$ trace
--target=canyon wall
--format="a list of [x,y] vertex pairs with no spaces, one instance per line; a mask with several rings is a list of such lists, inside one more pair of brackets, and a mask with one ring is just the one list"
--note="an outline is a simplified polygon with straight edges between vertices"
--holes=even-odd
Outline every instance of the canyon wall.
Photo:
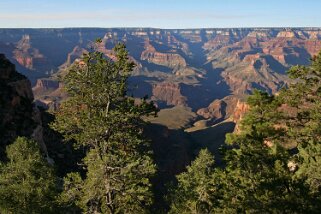
[[[86,29],[78,28],[68,29],[0,29],[0,52],[5,53],[12,62],[17,65],[17,69],[30,78],[34,86],[34,91],[36,99],[45,106],[55,106],[65,96],[62,92],[62,86],[57,81],[58,74],[63,74],[69,66],[79,59],[83,53],[92,50],[98,50],[104,53],[108,58],[113,58],[112,47],[119,42],[124,42],[128,48],[131,60],[137,65],[130,81],[131,93],[135,96],[142,96],[144,92],[161,108],[169,108],[175,106],[189,107],[198,114],[201,119],[223,119],[241,117],[240,113],[244,110],[240,103],[244,103],[244,98],[254,89],[264,90],[270,93],[275,93],[290,82],[285,73],[293,65],[305,65],[309,63],[309,59],[318,53],[321,48],[321,28],[246,28],[224,29],[186,29],[174,30],[143,28]],[[99,46],[94,44],[95,38],[102,38],[102,42]]]
[[46,145],[45,145],[43,137],[43,130],[41,116],[40,112],[33,102],[34,99],[30,81],[23,75],[17,72],[15,66],[2,54],[0,54],[0,160],[2,160],[4,156],[4,152],[7,145],[12,143],[19,136],[24,136],[36,140],[44,152],[47,153]]

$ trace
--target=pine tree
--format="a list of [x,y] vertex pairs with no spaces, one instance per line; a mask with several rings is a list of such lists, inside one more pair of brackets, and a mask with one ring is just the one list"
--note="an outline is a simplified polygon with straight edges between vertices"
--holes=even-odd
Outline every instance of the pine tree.
[[178,182],[178,186],[173,189],[170,197],[171,201],[171,208],[170,213],[187,213],[185,214],[192,213],[210,213],[214,206],[217,198],[218,191],[214,183],[215,179],[213,176],[214,174],[214,156],[207,150],[205,149],[200,151],[198,156],[195,161],[192,162],[190,166],[187,167],[187,171],[178,175],[177,178]]
[[55,205],[56,197],[58,193],[57,188],[57,181],[52,168],[47,163],[40,152],[39,147],[34,141],[19,137],[14,143],[8,146],[6,150],[8,161],[9,162],[0,164],[0,212],[3,213],[23,214],[54,213],[59,213],[55,209]]
[[254,91],[254,95],[249,98],[248,103],[251,109],[245,117],[241,124],[241,132],[227,135],[227,143],[234,146],[235,148],[226,152],[226,156],[227,166],[225,170],[227,180],[224,181],[225,191],[223,203],[220,205],[222,210],[228,209],[232,209],[236,212],[284,213],[301,213],[310,209],[312,202],[308,194],[308,187],[304,185],[303,181],[293,179],[293,172],[289,169],[288,164],[292,157],[284,144],[283,137],[287,129],[279,126],[280,119],[283,119],[283,113],[278,111],[281,104],[278,97],[271,96],[264,92]]
[[67,91],[70,97],[61,107],[56,114],[56,120],[52,126],[56,130],[63,134],[66,140],[74,140],[76,146],[86,148],[88,152],[83,162],[87,174],[82,178],[78,173],[72,173],[65,178],[65,191],[61,198],[65,201],[74,202],[86,212],[93,213],[144,213],[152,201],[152,197],[150,179],[156,170],[152,160],[148,141],[142,136],[143,120],[140,118],[156,111],[153,104],[142,100],[138,103],[131,97],[126,96],[127,80],[132,70],[134,65],[128,58],[128,53],[123,44],[119,44],[114,47],[115,60],[106,59],[102,53],[95,51],[84,56],[83,62],[73,67],[63,79]]
[[[321,204],[320,197],[321,175],[320,171],[321,149],[320,135],[321,125],[321,81],[321,53],[312,60],[312,66],[295,66],[289,72],[291,78],[295,79],[294,83],[284,89],[276,96],[270,95],[264,92],[254,91],[248,100],[250,110],[241,122],[240,132],[227,135],[227,143],[233,148],[225,150],[224,158],[227,166],[222,170],[211,168],[211,176],[199,166],[193,164],[188,168],[188,172],[178,176],[179,183],[175,191],[176,195],[172,204],[172,211],[186,213],[319,213]],[[206,178],[207,183],[200,186],[207,186],[207,192],[211,200],[206,202],[207,207],[212,208],[204,210],[195,209],[195,204],[200,203],[197,194],[198,181],[204,177]],[[208,162],[203,160],[203,167],[208,167]],[[195,177],[192,172],[197,173]]]
[[241,133],[227,135],[227,142],[236,148],[226,152],[227,166],[225,170],[226,180],[223,180],[224,198],[219,208],[223,212],[249,212],[272,213],[318,213],[320,209],[320,188],[321,175],[320,171],[321,151],[320,133],[321,127],[321,92],[321,53],[313,58],[311,66],[294,66],[289,71],[289,75],[295,82],[281,91],[278,96],[271,96],[266,93],[255,91],[248,101],[251,109],[242,122]]
[[321,52],[312,59],[312,64],[309,66],[296,66],[289,70],[290,77],[297,80],[297,83],[290,86],[289,89],[280,94],[285,104],[293,110],[287,114],[285,120],[288,131],[286,136],[288,140],[293,142],[297,145],[298,151],[296,162],[298,170],[295,175],[299,178],[306,179],[307,184],[310,186],[312,192],[320,199],[321,195],[321,171],[320,167],[321,163]]

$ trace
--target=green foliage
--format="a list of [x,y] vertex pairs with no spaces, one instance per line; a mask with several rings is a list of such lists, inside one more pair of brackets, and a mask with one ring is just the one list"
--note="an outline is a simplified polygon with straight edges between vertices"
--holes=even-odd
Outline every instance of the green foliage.
[[289,71],[289,75],[293,78],[298,79],[298,83],[289,87],[289,89],[281,94],[282,99],[293,109],[292,113],[287,114],[286,121],[288,128],[287,138],[292,141],[296,142],[299,152],[297,156],[298,170],[296,173],[297,177],[305,179],[307,183],[315,194],[320,198],[321,194],[321,172],[320,168],[321,162],[321,88],[321,52],[313,58],[311,66],[306,67],[302,66],[298,66],[294,67]]
[[[312,60],[311,66],[294,66],[289,71],[289,76],[297,81],[280,92],[278,96],[270,96],[266,93],[255,91],[248,101],[251,109],[242,122],[240,133],[229,135],[227,142],[237,147],[226,153],[228,179],[226,179],[228,192],[233,192],[234,196],[228,196],[225,201],[230,201],[229,207],[234,207],[238,211],[248,211],[294,213],[317,213],[320,208],[320,184],[321,175],[320,171],[321,145],[321,113],[321,98],[320,94],[321,72],[321,53]],[[294,148],[298,148],[298,153],[288,152]],[[237,185],[239,190],[232,190]]]
[[[311,85],[307,87],[304,91],[298,92],[303,80],[299,79],[297,83],[281,91],[280,95],[276,96],[270,96],[263,92],[255,91],[248,101],[251,109],[241,123],[241,129],[240,133],[230,134],[227,139],[227,143],[236,147],[226,152],[225,158],[227,162],[226,172],[228,178],[224,181],[226,189],[221,207],[224,211],[226,207],[232,208],[236,212],[282,213],[294,213],[317,212],[318,208],[318,198],[310,191],[311,186],[305,182],[305,178],[296,176],[296,167],[307,169],[311,166],[299,166],[296,160],[297,156],[301,156],[301,150],[298,155],[294,155],[288,151],[297,145],[301,146],[300,136],[310,136],[305,133],[300,133],[299,129],[306,129],[306,124],[297,125],[300,119],[300,115],[298,109],[293,110],[289,107],[293,104],[293,100],[296,99],[296,108],[312,109],[306,102],[302,102],[298,105],[298,101],[305,98],[310,92]],[[321,118],[314,118],[315,122],[320,120]],[[293,97],[292,91],[296,92]],[[293,166],[292,170],[290,167],[291,163]],[[290,72],[294,72],[293,68]]]
[[170,213],[187,213],[208,213],[212,209],[215,202],[215,196],[217,193],[216,187],[213,183],[214,177],[213,179],[214,165],[214,158],[212,154],[207,150],[201,150],[196,160],[192,162],[191,166],[187,167],[187,171],[177,176],[178,184],[177,188],[172,192],[171,199],[171,208]]
[[53,128],[63,134],[66,140],[75,140],[75,146],[87,148],[88,152],[83,162],[86,172],[85,178],[74,172],[65,178],[65,191],[60,199],[65,203],[76,204],[86,212],[111,213],[143,213],[152,202],[151,185],[149,180],[155,172],[155,167],[150,157],[149,141],[145,140],[142,135],[142,128],[144,124],[141,118],[155,112],[154,103],[148,103],[143,99],[138,103],[126,95],[127,85],[127,79],[132,71],[134,65],[128,58],[128,53],[123,44],[119,44],[114,47],[115,60],[107,60],[101,52],[93,52],[83,56],[83,64],[75,65],[63,79],[67,91],[70,97],[61,107],[56,114],[56,121],[52,124]]
[[19,137],[15,142],[7,147],[6,151],[9,162],[0,164],[0,213],[7,213],[21,214],[25,213],[27,214],[36,213],[34,214],[43,213],[58,213],[55,209],[55,198],[57,194],[57,182],[52,168],[47,163],[40,152],[38,145],[34,141]]
[[[203,159],[203,167],[210,167],[210,170],[204,171],[197,163],[202,159],[201,154],[187,171],[177,177],[179,181],[172,204],[172,213],[319,213],[321,206],[321,172],[320,167],[321,161],[321,60],[321,53],[312,60],[311,66],[296,66],[290,69],[289,76],[295,79],[295,83],[280,91],[277,96],[272,96],[264,92],[256,91],[249,97],[248,102],[250,109],[240,124],[240,132],[229,134],[226,141],[232,148],[225,151],[226,166],[224,170],[217,170]],[[198,210],[196,205],[201,201],[198,196],[199,182],[206,178],[206,184],[202,183],[209,194],[206,201],[207,206],[212,208],[204,210]],[[207,171],[211,171],[210,176]]]

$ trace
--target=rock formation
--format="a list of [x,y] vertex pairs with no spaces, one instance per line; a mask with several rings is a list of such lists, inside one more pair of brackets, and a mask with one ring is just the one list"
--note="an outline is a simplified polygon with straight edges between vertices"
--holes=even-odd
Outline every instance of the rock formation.
[[33,96],[30,81],[24,76],[20,74],[15,70],[15,66],[2,54],[0,54],[0,149],[1,157],[4,157],[4,150],[6,146],[14,141],[16,137],[21,136],[31,137],[37,141],[44,152],[47,153],[46,147],[43,140],[42,133],[42,127],[41,116],[39,110],[33,103]]
[[142,52],[141,57],[142,58],[139,59],[148,61],[149,63],[153,63],[159,65],[160,65],[173,69],[179,67],[184,67],[186,66],[186,62],[184,58],[178,54],[176,53],[165,53],[157,52],[155,48],[149,44],[147,44],[145,48],[146,50]]
[[[255,89],[265,90],[270,93],[275,93],[290,82],[285,73],[292,65],[300,64],[305,65],[309,63],[309,59],[319,52],[321,48],[321,28],[253,28],[168,30],[164,29],[138,28],[86,29],[75,28],[71,29],[0,29],[0,48],[4,50],[10,59],[23,69],[26,69],[28,77],[33,77],[34,72],[47,78],[38,81],[33,89],[38,102],[47,107],[56,108],[63,97],[61,87],[50,78],[52,72],[62,73],[84,53],[91,50],[97,50],[103,52],[109,58],[113,58],[112,47],[119,42],[124,42],[129,50],[130,57],[137,65],[134,72],[131,85],[145,88],[138,88],[139,93],[130,92],[141,96],[143,91],[162,108],[166,108],[174,106],[184,106],[189,107],[203,119],[218,120],[231,116],[239,108],[238,101]],[[95,38],[102,37],[102,42],[98,45],[94,44]]]
[[182,96],[181,91],[179,84],[175,83],[158,83],[153,86],[152,95],[153,93],[152,99],[155,100],[159,100],[164,102],[168,105],[179,106],[185,106],[186,104],[186,97]]
[[220,121],[227,119],[231,119],[234,123],[238,123],[246,112],[247,112],[249,108],[245,101],[242,101],[243,99],[237,96],[228,96],[221,100],[216,100],[211,103],[208,107],[200,109],[196,113],[206,119],[212,119]]
[[44,94],[49,91],[53,91],[58,89],[60,85],[60,84],[57,80],[47,79],[38,79],[36,83],[35,87],[33,87],[33,91],[35,95],[42,94]]
[[33,70],[37,70],[41,71],[50,70],[51,65],[44,55],[39,51],[39,49],[33,47],[29,35],[23,35],[21,40],[17,43],[16,48],[13,52],[14,58],[19,64],[28,69]]

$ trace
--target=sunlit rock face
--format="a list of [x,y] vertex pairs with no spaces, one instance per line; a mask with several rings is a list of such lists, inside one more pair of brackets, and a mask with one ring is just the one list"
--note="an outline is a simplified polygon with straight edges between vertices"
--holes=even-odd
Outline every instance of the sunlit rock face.
[[179,85],[180,84],[172,83],[165,83],[167,82],[163,83],[155,84],[153,87],[153,97],[152,95],[153,100],[157,101],[157,100],[165,102],[167,105],[180,106],[186,106],[186,97],[184,97],[181,93],[181,89]]

